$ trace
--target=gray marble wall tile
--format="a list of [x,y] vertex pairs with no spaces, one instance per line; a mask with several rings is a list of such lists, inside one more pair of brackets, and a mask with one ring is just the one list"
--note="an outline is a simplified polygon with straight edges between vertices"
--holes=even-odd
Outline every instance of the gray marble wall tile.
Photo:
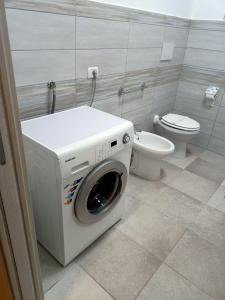
[[215,120],[218,110],[218,106],[215,106],[210,109],[206,108],[204,104],[204,103],[187,98],[183,97],[180,97],[176,99],[176,100],[174,109],[177,111],[188,114],[192,114],[194,116],[198,116],[212,121]]
[[194,137],[193,138],[191,142],[193,144],[203,148],[208,148],[209,141],[210,139],[210,135],[206,134],[202,132],[199,133],[199,134]]
[[5,0],[5,7],[18,9],[27,10],[39,11],[55,13],[71,15],[75,15],[75,5],[74,5],[76,0],[39,0],[38,2],[35,0]]
[[221,106],[219,109],[219,110],[216,121],[221,123],[225,124],[225,107]]
[[210,140],[209,144],[208,149],[215,152],[219,154],[225,155],[225,141],[214,137],[213,136]]
[[177,47],[181,47],[185,48],[187,44],[188,35],[189,33],[189,29],[187,28],[183,28],[175,27],[165,26],[164,35],[164,42],[173,42],[176,48]]
[[223,71],[218,70],[208,69],[201,68],[197,66],[188,66],[184,65],[180,73],[180,78],[181,80],[190,82],[195,83],[206,85],[215,85],[213,84],[218,85],[224,87],[225,83],[225,72]]
[[213,129],[212,134],[213,137],[224,141],[225,143],[225,124],[223,123],[216,122]]
[[127,48],[129,35],[129,23],[127,22],[114,21],[108,20],[88,18],[78,17],[76,19],[76,49],[84,49],[107,48]]
[[225,93],[222,99],[221,105],[224,106],[225,106]]
[[161,55],[161,48],[145,48],[143,49],[128,49],[127,58],[127,71],[131,71],[147,69],[155,67],[159,64],[159,60]]
[[166,101],[167,98],[172,98],[176,97],[177,87],[177,81],[175,81],[173,82],[157,86],[155,90],[155,93],[156,101],[161,101],[159,100]]
[[163,33],[164,29],[163,26],[150,25],[137,23],[131,23],[130,28],[129,44],[128,47],[131,48],[135,48],[156,47],[162,47],[163,39]]
[[146,11],[135,9],[130,9],[130,11],[129,18],[131,22],[141,23],[150,24],[164,25],[165,24],[166,16],[162,14]]
[[177,27],[185,27],[189,28],[190,27],[190,23],[191,23],[190,19],[183,18],[177,17],[166,15],[165,18],[165,25]]
[[93,1],[81,0],[76,0],[76,15],[78,16],[94,18],[98,18],[112,20],[125,21],[129,21],[130,17],[130,9],[128,8],[118,6],[114,5],[105,4]]
[[126,119],[132,122],[136,126],[137,130],[145,130],[151,126],[151,122],[150,115],[152,109],[152,105],[147,105],[149,106],[143,107],[134,111],[132,111],[122,114],[122,118]]
[[139,90],[139,91],[130,92],[124,95],[122,101],[122,115],[131,111],[135,111],[138,109],[146,107],[149,105],[153,104],[154,98],[154,88],[148,88],[143,91]]
[[221,20],[222,21],[210,20],[191,20],[190,25],[191,29],[197,29],[210,30],[225,31],[225,22]]
[[189,65],[198,67],[203,68],[214,69],[221,71],[225,71],[225,52],[214,51],[206,50],[199,49],[187,48],[185,55],[184,62],[185,65]]
[[[51,102],[52,99],[47,88],[46,84],[35,84],[37,85],[18,87],[17,90],[17,94],[20,116],[21,119],[26,119],[36,117],[42,115],[48,114],[50,110]],[[56,105],[56,111],[67,109],[76,106],[76,94],[75,81],[71,80],[72,81],[59,82],[55,83],[57,84],[56,90],[57,94]]]
[[46,83],[51,80],[58,81],[70,80],[75,78],[75,50],[45,50],[41,51],[12,51],[13,64],[16,82],[16,85],[19,86],[29,85],[41,83]]
[[160,85],[176,81],[178,82],[178,80],[179,80],[182,67],[182,65],[174,65],[170,66],[165,66],[163,67],[161,66],[156,69],[155,76],[155,85]]
[[[124,85],[125,80],[125,76],[124,74],[120,74],[118,75],[113,75],[105,76],[101,78],[100,77],[97,79],[96,86],[96,91],[94,100],[97,101],[102,101],[108,99],[114,99],[122,101],[118,96],[118,91],[120,87]],[[92,84],[90,79],[80,79],[76,80],[76,95],[77,103],[83,104],[84,103],[90,103],[92,88]]]
[[46,50],[55,49],[75,49],[75,17],[71,16],[49,13],[11,9],[7,9],[7,20],[9,32],[11,48],[13,50],[29,50],[48,49]]
[[94,101],[93,106],[95,108],[108,113],[119,116],[121,117],[122,109],[122,105],[121,100],[117,95],[112,98],[106,98],[103,100],[98,101]]
[[203,30],[195,30],[191,29],[189,33],[187,47],[194,48],[205,49],[212,50],[225,51],[225,31],[221,31]]
[[99,76],[114,74],[125,73],[126,58],[127,50],[125,49],[99,49],[97,50],[76,50],[76,78],[87,78],[87,73],[88,67],[95,66],[99,66]]

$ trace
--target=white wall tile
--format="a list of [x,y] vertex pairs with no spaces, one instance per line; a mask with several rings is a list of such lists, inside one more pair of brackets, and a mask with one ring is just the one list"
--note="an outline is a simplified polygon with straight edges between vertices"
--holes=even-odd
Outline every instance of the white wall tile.
[[129,23],[127,22],[113,21],[109,20],[95,19],[89,18],[77,17],[76,24],[76,49],[84,49],[107,48],[127,48],[129,33]]
[[15,73],[16,85],[19,86],[29,85],[47,82],[51,80],[57,81],[70,80],[75,78],[75,50],[45,50],[41,51],[13,51],[12,54],[14,71]]
[[132,71],[146,69],[150,68],[155,67],[159,64],[159,61],[161,53],[161,48],[146,48],[142,49],[128,49],[127,60],[127,71]]
[[191,48],[195,48],[213,50],[225,51],[225,32],[223,31],[202,30],[195,30],[191,29],[189,34],[187,46]]
[[163,26],[159,26],[143,24],[135,23],[131,23],[130,27],[129,48],[135,48],[156,47],[162,47],[164,27]]
[[206,50],[199,49],[187,48],[185,55],[184,62],[185,65],[195,66],[201,68],[214,69],[221,71],[225,71],[225,52],[214,51]]
[[75,49],[75,16],[72,16],[56,14],[21,10],[11,9],[7,9],[7,20],[9,32],[11,47],[12,50],[18,50],[57,49]]
[[100,49],[96,50],[76,50],[76,78],[87,78],[87,73],[88,67],[95,66],[99,66],[99,76],[101,76],[120,73],[124,73],[125,71],[126,56],[127,50],[125,49]]

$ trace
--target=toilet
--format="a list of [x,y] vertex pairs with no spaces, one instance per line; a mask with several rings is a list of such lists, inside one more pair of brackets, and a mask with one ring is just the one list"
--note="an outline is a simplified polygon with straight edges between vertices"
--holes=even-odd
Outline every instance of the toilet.
[[175,147],[173,143],[167,139],[158,135],[148,132],[142,131],[136,133],[134,139],[132,160],[131,167],[131,172],[145,179],[155,181],[160,179],[160,171],[161,169],[160,164],[160,160],[164,157],[172,153],[173,153]]
[[200,132],[200,124],[196,121],[186,116],[175,114],[170,113],[160,117],[157,114],[154,118],[154,124],[158,124],[160,127],[162,132],[162,136],[166,137],[167,138],[174,143],[175,147],[175,152],[174,150],[173,156],[179,158],[185,158],[187,154],[187,145],[194,137],[196,135]]

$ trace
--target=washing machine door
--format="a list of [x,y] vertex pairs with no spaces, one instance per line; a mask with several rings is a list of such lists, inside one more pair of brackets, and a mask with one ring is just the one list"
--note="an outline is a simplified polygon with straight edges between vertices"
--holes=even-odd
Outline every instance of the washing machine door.
[[84,180],[81,185],[76,198],[75,205],[75,214],[79,221],[83,223],[93,223],[98,221],[110,212],[115,205],[116,205],[123,193],[127,182],[127,176],[128,178],[127,170],[124,164],[118,161],[112,160],[111,159],[101,162],[97,167],[92,170]]

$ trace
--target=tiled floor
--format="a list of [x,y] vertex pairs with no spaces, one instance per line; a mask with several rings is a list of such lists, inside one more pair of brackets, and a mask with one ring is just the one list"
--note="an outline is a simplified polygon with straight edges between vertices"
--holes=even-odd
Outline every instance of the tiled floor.
[[115,300],[225,300],[225,157],[191,146],[189,155],[184,161],[168,158],[162,162],[163,169],[161,182],[150,182],[131,175],[125,195],[126,201],[126,208],[124,219],[107,232],[68,266],[63,268],[44,250],[40,246],[40,256],[46,300]]

